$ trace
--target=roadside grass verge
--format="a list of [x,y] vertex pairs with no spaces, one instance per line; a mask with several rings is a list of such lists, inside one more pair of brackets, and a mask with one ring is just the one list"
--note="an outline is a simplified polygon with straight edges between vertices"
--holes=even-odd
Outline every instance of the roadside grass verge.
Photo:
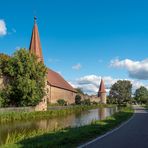
[[145,107],[144,108],[148,110],[148,104],[146,104],[141,106]]
[[36,147],[36,148],[40,147],[49,148],[49,147],[58,148],[58,147],[63,148],[75,147],[83,143],[99,136],[105,133],[118,126],[124,121],[125,121],[130,118],[133,114],[133,109],[127,107],[120,110],[120,111],[109,117],[108,117],[104,120],[98,121],[94,121],[89,125],[81,126],[83,127],[67,128],[61,129],[57,131],[50,132],[46,131],[36,131],[29,133],[23,133],[23,132],[19,135],[15,134],[8,137],[7,142],[5,146],[2,147],[4,148],[10,148],[8,147],[17,148],[23,148],[27,147],[28,148],[32,148]]
[[79,105],[81,106],[71,106],[63,109],[57,110],[38,111],[30,112],[3,112],[1,113],[0,111],[0,123],[4,123],[18,121],[24,120],[22,121],[29,120],[35,120],[48,118],[52,118],[61,116],[65,116],[73,113],[77,113],[82,111],[96,108],[101,107],[111,107],[111,105],[93,105],[89,106],[83,105]]

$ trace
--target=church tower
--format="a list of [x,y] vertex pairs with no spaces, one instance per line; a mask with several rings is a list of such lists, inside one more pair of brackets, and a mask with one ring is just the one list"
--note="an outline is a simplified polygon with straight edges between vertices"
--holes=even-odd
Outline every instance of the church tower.
[[[42,50],[41,46],[40,41],[38,30],[38,29],[37,25],[36,20],[38,18],[34,17],[34,25],[33,27],[31,39],[29,48],[29,52],[35,55],[36,55],[38,62],[43,62]],[[47,109],[47,96],[45,95],[42,99],[40,103],[35,107],[35,111],[46,111]],[[47,94],[46,90],[47,91],[46,87],[47,85],[47,78],[45,78],[45,91]]]
[[38,31],[38,27],[36,21],[36,19],[38,18],[34,17],[34,24],[32,32],[31,41],[30,42],[29,51],[37,56],[39,62],[42,61],[43,62],[42,50],[40,42],[40,40]]
[[106,104],[106,92],[104,82],[102,78],[101,81],[98,93],[98,97],[100,97],[101,103]]

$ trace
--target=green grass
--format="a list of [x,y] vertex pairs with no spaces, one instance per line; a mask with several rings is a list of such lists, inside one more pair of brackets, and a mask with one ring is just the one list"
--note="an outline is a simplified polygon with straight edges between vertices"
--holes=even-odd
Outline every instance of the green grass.
[[75,147],[91,139],[103,134],[119,125],[124,121],[130,118],[133,114],[133,110],[130,108],[125,108],[120,111],[109,117],[104,120],[100,121],[94,121],[89,125],[84,126],[80,127],[70,128],[61,129],[57,131],[50,132],[46,131],[34,131],[30,133],[23,132],[19,135],[16,133],[15,133],[7,138],[7,144],[4,146],[2,147],[7,148],[11,147],[13,148],[28,147],[26,148],[42,147],[46,148],[47,147],[59,148],[57,147],[64,148]]
[[146,109],[148,109],[148,104],[144,104],[146,105],[141,105]]
[[104,107],[108,107],[108,105],[93,105],[89,106],[74,106],[59,110],[50,110],[46,111],[30,112],[6,112],[0,113],[0,123],[12,122],[16,121],[27,120],[35,120],[48,118],[52,118],[60,116],[65,116],[73,113],[80,112],[82,111],[91,109],[101,107],[101,106]]

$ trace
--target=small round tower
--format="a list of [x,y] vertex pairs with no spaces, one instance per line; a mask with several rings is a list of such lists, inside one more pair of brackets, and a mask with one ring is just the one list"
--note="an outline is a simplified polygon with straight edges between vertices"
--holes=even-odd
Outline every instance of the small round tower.
[[100,85],[98,93],[98,97],[100,98],[101,103],[106,104],[107,103],[106,98],[106,91],[103,79],[101,79]]

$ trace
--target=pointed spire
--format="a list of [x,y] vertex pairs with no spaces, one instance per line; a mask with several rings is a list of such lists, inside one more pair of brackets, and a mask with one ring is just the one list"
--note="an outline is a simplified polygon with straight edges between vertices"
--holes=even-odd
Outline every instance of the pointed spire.
[[36,22],[37,18],[35,16],[34,18],[34,26],[32,32],[32,34],[30,44],[29,51],[37,56],[37,57],[39,61],[43,61],[42,50],[41,46],[40,41],[38,30],[37,23]]
[[99,97],[101,93],[106,93],[105,87],[103,79],[101,79],[101,81],[99,89],[98,95]]

